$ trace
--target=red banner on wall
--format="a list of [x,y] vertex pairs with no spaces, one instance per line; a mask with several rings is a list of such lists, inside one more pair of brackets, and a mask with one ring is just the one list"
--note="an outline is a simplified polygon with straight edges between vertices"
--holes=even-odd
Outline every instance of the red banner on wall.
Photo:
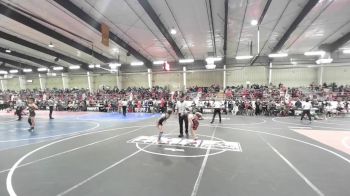
[[109,28],[106,24],[102,23],[101,25],[102,41],[101,41],[103,45],[107,46],[108,48],[109,46]]

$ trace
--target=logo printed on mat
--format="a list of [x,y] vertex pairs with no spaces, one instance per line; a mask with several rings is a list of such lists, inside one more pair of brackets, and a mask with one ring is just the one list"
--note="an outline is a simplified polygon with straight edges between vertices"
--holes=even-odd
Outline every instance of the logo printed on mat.
[[[189,147],[194,148],[207,149],[210,147],[211,149],[220,150],[231,151],[242,152],[242,149],[240,143],[236,142],[221,141],[207,140],[201,140],[185,139],[177,138],[163,137],[160,144],[163,145],[169,146],[184,147]],[[147,144],[151,144],[158,145],[157,140],[158,140],[157,136],[139,136],[135,138],[128,141],[126,142],[128,143]]]

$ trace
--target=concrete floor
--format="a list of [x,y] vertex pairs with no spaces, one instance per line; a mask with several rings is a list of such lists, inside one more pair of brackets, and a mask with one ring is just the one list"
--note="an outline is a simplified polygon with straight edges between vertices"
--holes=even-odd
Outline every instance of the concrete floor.
[[[210,124],[209,116],[205,116],[205,120],[200,121],[199,131],[201,144],[196,147],[184,145],[193,140],[183,140],[177,144],[134,143],[132,140],[140,136],[157,136],[155,124],[158,115],[138,114],[130,114],[125,118],[119,114],[56,112],[54,120],[47,120],[47,112],[39,112],[37,126],[34,135],[27,132],[26,116],[22,122],[15,121],[15,116],[0,112],[0,195],[46,196],[51,195],[112,195],[125,196],[138,195],[161,196],[230,196],[234,195],[245,196],[263,195],[270,196],[296,195],[310,196],[315,195],[348,196],[350,192],[349,180],[350,172],[350,118],[334,118],[310,123],[291,117],[282,118],[248,117],[224,115],[222,123]],[[172,116],[165,125],[165,138],[175,140],[178,133],[177,117]],[[223,141],[239,144],[241,149],[232,150],[226,147],[215,146],[217,141]],[[214,144],[205,146],[205,142],[210,143]]]

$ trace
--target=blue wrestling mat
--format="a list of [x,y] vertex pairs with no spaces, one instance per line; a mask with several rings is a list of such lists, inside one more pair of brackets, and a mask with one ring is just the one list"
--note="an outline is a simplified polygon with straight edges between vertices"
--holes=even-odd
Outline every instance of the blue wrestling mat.
[[146,120],[151,118],[160,117],[161,114],[155,113],[157,114],[147,113],[127,113],[126,116],[124,116],[120,113],[92,113],[90,114],[89,114],[78,117],[78,119],[83,120],[105,121],[109,121],[126,122],[135,122],[143,120]]

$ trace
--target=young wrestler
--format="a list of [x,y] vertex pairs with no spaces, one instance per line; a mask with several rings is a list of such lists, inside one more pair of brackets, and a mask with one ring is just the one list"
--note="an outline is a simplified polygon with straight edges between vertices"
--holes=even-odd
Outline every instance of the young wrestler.
[[31,126],[30,129],[28,129],[29,132],[33,132],[34,131],[35,123],[35,110],[39,109],[38,108],[38,106],[33,102],[35,101],[34,98],[29,98],[28,101],[28,109],[29,113],[28,122],[30,125]]
[[193,139],[196,140],[198,139],[197,134],[197,132],[199,124],[199,120],[202,119],[202,114],[198,112],[197,111],[194,115],[192,114],[191,113],[188,117],[188,121],[190,122],[191,132]]
[[161,138],[163,134],[163,123],[166,122],[167,119],[171,116],[172,112],[171,110],[168,110],[167,113],[163,114],[162,115],[160,119],[159,119],[157,123],[157,127],[159,130],[158,143],[162,142],[161,141]]

